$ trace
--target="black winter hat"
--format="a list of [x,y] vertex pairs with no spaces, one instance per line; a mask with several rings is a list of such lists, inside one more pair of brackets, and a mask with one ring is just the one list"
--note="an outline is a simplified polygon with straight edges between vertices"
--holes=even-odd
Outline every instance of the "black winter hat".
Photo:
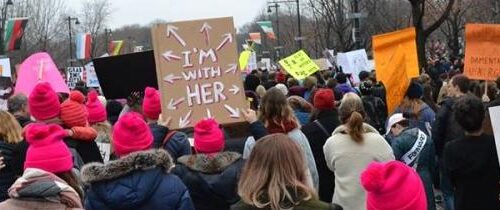
[[411,82],[408,88],[406,95],[408,97],[411,99],[420,99],[423,95],[423,86],[420,84],[415,82]]

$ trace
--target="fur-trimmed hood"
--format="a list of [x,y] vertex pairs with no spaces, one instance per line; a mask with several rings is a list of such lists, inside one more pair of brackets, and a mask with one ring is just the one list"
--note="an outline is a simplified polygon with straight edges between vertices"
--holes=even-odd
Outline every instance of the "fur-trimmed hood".
[[223,152],[215,154],[213,157],[205,154],[188,155],[178,158],[178,163],[184,165],[190,169],[196,171],[204,173],[211,174],[219,173],[223,171],[232,164],[239,160],[242,156],[238,153],[234,152]]
[[83,182],[87,184],[107,180],[111,180],[128,174],[134,171],[139,170],[143,170],[143,171],[159,167],[163,168],[166,173],[169,173],[174,166],[173,160],[169,154],[165,150],[161,149],[156,149],[152,150],[142,151],[132,153],[122,158],[117,160],[111,161],[105,164],[99,163],[91,163],[84,166],[81,171],[81,177]]

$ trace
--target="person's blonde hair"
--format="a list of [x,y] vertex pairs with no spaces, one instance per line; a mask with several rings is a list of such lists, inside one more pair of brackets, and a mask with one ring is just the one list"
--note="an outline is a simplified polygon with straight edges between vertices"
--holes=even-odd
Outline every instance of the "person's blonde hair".
[[258,87],[257,85],[256,91],[257,95],[261,98],[266,94],[266,90],[264,86],[260,85]]
[[348,133],[355,142],[360,143],[363,141],[363,135],[364,131],[363,126],[364,121],[365,113],[363,105],[361,98],[357,95],[353,93],[348,93],[343,96],[339,109],[340,118],[342,122],[347,128]]
[[238,185],[238,194],[245,203],[260,208],[268,207],[275,210],[291,209],[302,201],[306,201],[317,197],[314,191],[306,184],[307,168],[302,152],[299,146],[285,134],[272,134],[264,137],[257,142],[246,164],[243,169]]
[[271,122],[277,125],[280,125],[285,131],[285,122],[292,122],[299,126],[298,121],[295,116],[293,110],[289,104],[285,95],[277,88],[273,87],[273,88],[269,89],[261,100],[261,104],[259,109],[260,115],[259,119],[267,126]]
[[8,112],[4,111],[0,111],[0,138],[7,143],[12,144],[16,144],[22,141],[23,137],[22,136],[22,128],[19,123],[13,115]]

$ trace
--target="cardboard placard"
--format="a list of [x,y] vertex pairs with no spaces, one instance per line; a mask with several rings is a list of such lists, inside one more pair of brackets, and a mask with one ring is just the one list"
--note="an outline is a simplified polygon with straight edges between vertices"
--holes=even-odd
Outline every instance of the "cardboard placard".
[[236,48],[235,31],[232,17],[220,18],[178,22],[155,25],[152,29],[158,83],[161,94],[162,111],[163,115],[172,117],[172,122],[170,126],[173,129],[192,127],[203,118],[215,118],[221,124],[233,123],[245,121],[240,113],[240,109],[248,107],[245,98],[241,75],[238,69],[238,56]]
[[467,76],[472,79],[481,80],[496,80],[500,75],[500,24],[466,24],[466,45],[465,50],[464,73]]
[[86,79],[87,87],[93,87],[95,88],[100,87],[99,81],[94,67],[93,62],[91,62],[86,65],[85,64]]
[[296,79],[298,80],[302,80],[318,71],[320,69],[313,60],[311,60],[309,56],[302,50],[301,50],[279,61],[279,64],[291,75]]
[[332,67],[334,66],[327,60],[329,59],[323,58],[319,58],[321,59],[317,59],[313,60],[320,69],[321,71],[326,70],[327,70]]
[[76,85],[79,81],[85,81],[85,71],[84,67],[67,67],[66,76],[67,74],[67,84],[70,89],[74,89]]
[[0,77],[11,77],[11,72],[10,59],[8,58],[0,58]]
[[390,65],[393,58],[397,55],[396,51],[401,48],[399,52],[403,53],[405,56],[405,60],[407,75],[409,79],[414,78],[419,76],[419,68],[417,51],[416,42],[416,33],[415,28],[411,27],[411,28],[401,30],[389,33],[378,35],[372,37],[373,49],[375,63],[377,75],[377,80],[381,81],[386,79],[379,77],[379,72],[386,72]]
[[156,73],[155,58],[152,50],[142,52],[116,56],[104,57],[93,59],[94,66],[102,92],[107,99],[126,99],[131,93],[136,91],[143,92],[147,86],[158,88]]
[[392,59],[387,67],[385,68],[386,70],[382,76],[385,79],[382,81],[385,86],[387,91],[386,96],[387,105],[388,113],[393,113],[403,100],[410,84],[410,81],[407,76],[405,54],[401,52],[404,49],[398,49],[396,55]]

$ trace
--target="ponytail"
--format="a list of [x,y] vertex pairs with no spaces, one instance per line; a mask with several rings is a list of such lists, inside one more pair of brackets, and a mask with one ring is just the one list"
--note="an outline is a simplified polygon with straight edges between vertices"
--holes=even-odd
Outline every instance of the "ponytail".
[[346,123],[347,129],[348,127],[348,133],[351,137],[356,143],[361,143],[363,140],[363,135],[362,137],[363,131],[363,117],[359,112],[355,111],[353,112],[352,112]]

